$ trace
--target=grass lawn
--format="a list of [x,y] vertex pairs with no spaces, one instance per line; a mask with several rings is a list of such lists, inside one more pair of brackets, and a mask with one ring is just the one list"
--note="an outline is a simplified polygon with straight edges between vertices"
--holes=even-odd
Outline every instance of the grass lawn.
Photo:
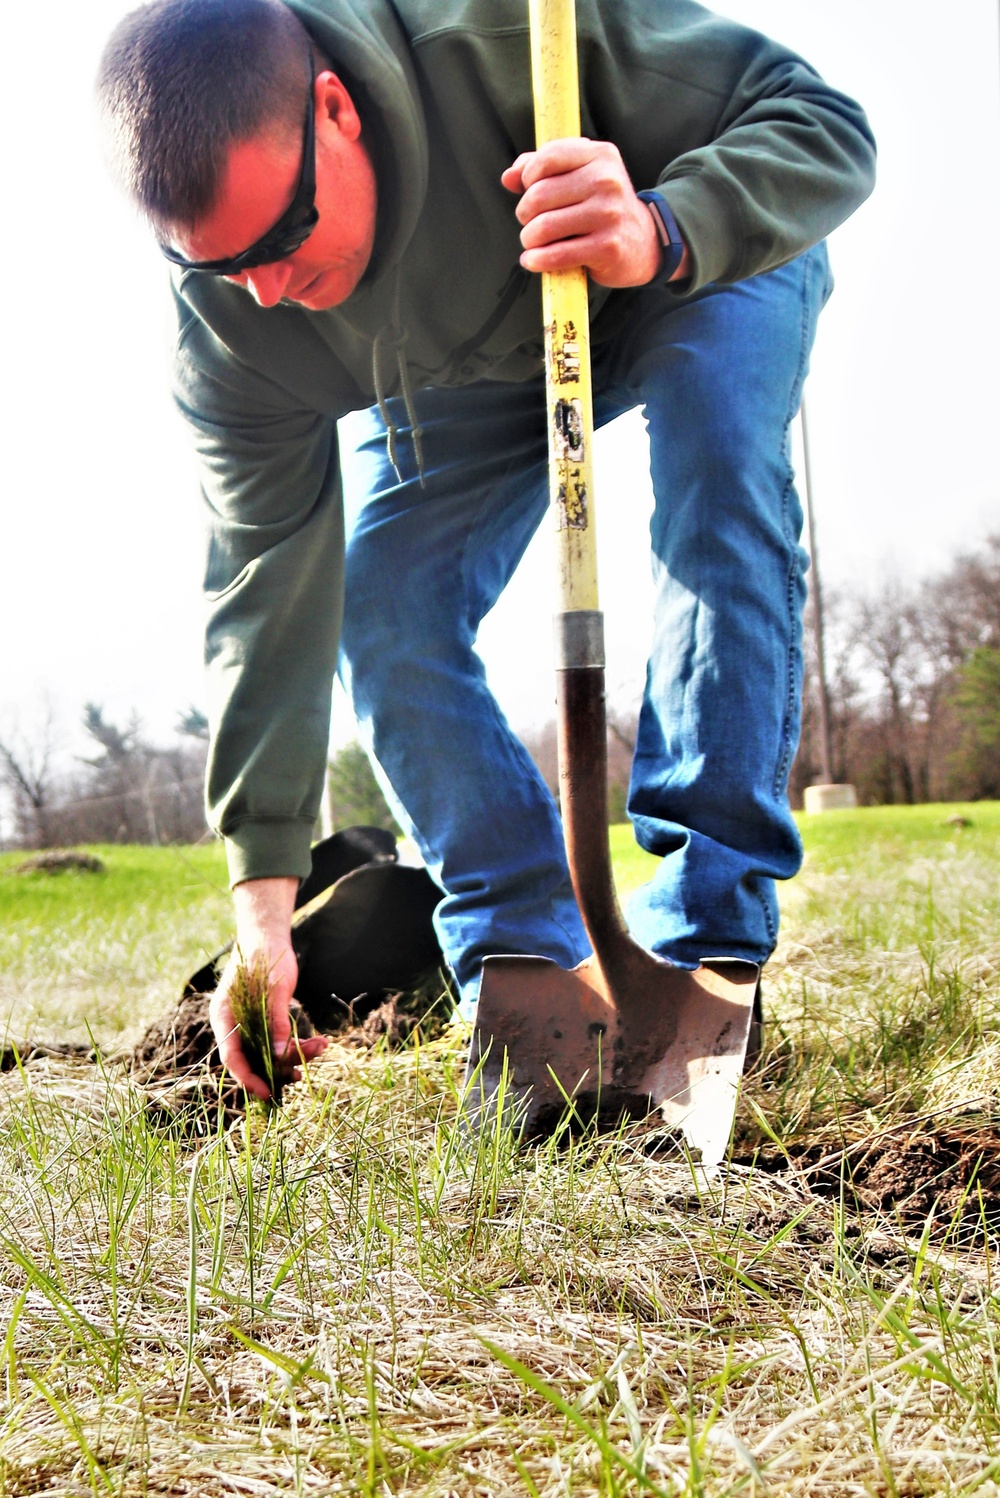
[[[1000,1170],[1000,804],[843,811],[800,820],[807,853],[803,874],[783,892],[783,939],[766,975],[767,1064],[743,1089],[731,1165],[708,1177],[648,1126],[516,1151],[502,1133],[470,1148],[455,1124],[463,1036],[365,1052],[334,1044],[270,1122],[257,1115],[194,1142],[153,1127],[140,1094],[117,1064],[38,1058],[0,1082],[0,1498],[28,1495],[450,1495],[831,1494],[997,1493],[1000,1482]],[[173,1003],[187,974],[228,935],[228,898],[220,849],[100,849],[105,874],[15,874],[16,855],[0,857],[0,1024],[12,1039],[95,1039],[111,1051]],[[640,884],[653,862],[617,827],[612,840],[622,894]]]
[[229,939],[232,919],[224,853],[220,843],[206,846],[175,848],[96,846],[89,849],[106,865],[104,873],[14,874],[24,854],[0,854],[0,1034],[16,1039],[87,1041],[89,1033],[108,1046],[146,1026],[178,998],[185,979]]

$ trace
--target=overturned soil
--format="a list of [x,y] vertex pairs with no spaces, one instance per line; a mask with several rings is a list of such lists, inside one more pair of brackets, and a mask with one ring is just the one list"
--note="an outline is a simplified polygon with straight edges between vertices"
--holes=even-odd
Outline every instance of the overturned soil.
[[[134,1081],[149,1093],[149,1115],[155,1123],[182,1125],[186,1132],[204,1133],[216,1125],[219,1107],[227,1123],[244,1109],[244,1091],[223,1076],[209,1019],[209,994],[185,993],[175,1007],[148,1028],[125,1059]],[[443,1000],[444,975],[435,970],[418,988],[405,992],[364,995],[352,1003],[341,1005],[340,1023],[327,1023],[322,1030],[348,1046],[371,1048],[381,1042],[392,1048],[403,1044],[418,1027],[425,1040],[439,1034],[451,1014],[451,1003]],[[306,1011],[296,1004],[291,1012],[296,1031],[303,1038],[316,1033]]]
[[863,1210],[890,1218],[908,1230],[920,1232],[933,1212],[933,1236],[956,1232],[960,1238],[983,1228],[995,1235],[1000,1229],[1000,1124],[979,1114],[907,1122],[834,1150],[818,1147],[790,1148],[788,1155],[766,1152],[734,1156],[735,1162],[777,1173],[793,1170],[815,1195],[847,1200]]
[[62,850],[56,849],[37,854],[17,865],[13,871],[18,874],[43,873],[56,874],[72,871],[91,873],[101,873],[105,871],[105,866],[101,859],[92,854],[70,850]]

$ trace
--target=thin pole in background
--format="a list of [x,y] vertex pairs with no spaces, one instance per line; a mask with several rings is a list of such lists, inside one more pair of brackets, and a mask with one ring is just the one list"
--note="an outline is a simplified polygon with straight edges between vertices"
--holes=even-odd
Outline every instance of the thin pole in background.
[[812,598],[819,688],[821,776],[826,785],[832,784],[834,779],[830,704],[827,681],[824,636],[824,614],[819,567],[806,403],[803,397],[800,414],[803,446],[806,500],[811,566],[811,578],[810,593]]

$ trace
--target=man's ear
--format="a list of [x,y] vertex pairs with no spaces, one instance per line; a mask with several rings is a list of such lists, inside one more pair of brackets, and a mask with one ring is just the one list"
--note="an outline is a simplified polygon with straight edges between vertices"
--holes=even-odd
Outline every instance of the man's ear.
[[323,70],[314,80],[317,121],[328,119],[334,121],[341,134],[351,141],[359,139],[361,134],[361,121],[350,94],[338,75],[331,70]]

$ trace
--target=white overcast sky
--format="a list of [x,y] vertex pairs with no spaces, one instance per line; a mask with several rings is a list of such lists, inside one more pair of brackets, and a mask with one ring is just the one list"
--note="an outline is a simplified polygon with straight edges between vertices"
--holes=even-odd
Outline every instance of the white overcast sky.
[[[90,119],[90,84],[106,32],[130,5],[119,0],[54,1],[45,7],[15,5],[6,15],[2,94],[6,216],[3,240],[6,377],[0,628],[4,642],[0,726],[31,721],[42,693],[52,696],[68,730],[86,699],[102,702],[113,716],[137,709],[154,735],[167,736],[179,710],[201,701],[200,516],[192,461],[167,393],[169,325],[165,265],[103,177]],[[742,0],[728,0],[718,9],[789,44],[867,108],[880,145],[880,181],[874,197],[831,241],[837,291],[823,318],[808,389],[820,551],[824,577],[836,585],[894,570],[903,577],[926,574],[1000,525],[998,442],[1000,318],[1000,51],[996,0]],[[649,607],[646,526],[650,499],[640,424],[628,418],[606,433],[598,459],[598,520],[612,690],[641,676]],[[482,648],[500,696],[515,724],[546,718],[551,700],[547,537],[541,537],[483,632]]]

